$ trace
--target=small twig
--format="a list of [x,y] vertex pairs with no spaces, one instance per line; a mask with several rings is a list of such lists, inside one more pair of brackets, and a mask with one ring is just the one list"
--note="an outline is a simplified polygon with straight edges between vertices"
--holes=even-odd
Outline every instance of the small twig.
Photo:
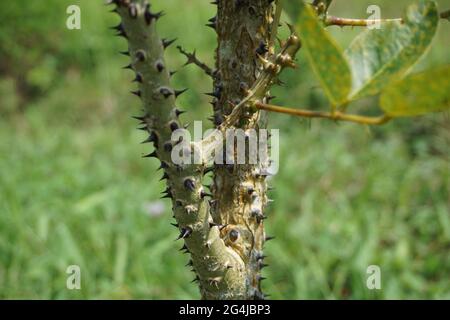
[[177,46],[177,48],[181,54],[183,54],[187,59],[186,64],[185,62],[184,66],[191,64],[194,64],[200,68],[208,75],[212,77],[213,77],[213,70],[207,65],[199,60],[196,56],[196,52],[195,50],[191,53],[188,52],[184,50],[181,46]]
[[325,25],[328,26],[360,26],[364,27],[376,24],[384,23],[389,22],[398,22],[403,23],[403,19],[401,18],[389,19],[353,19],[343,18],[332,16],[327,16],[325,20]]
[[314,0],[312,4],[312,6],[314,6],[320,15],[321,14],[326,13],[333,0]]
[[[266,59],[262,56],[258,56],[263,66],[263,70],[251,88],[247,90],[246,95],[239,103],[234,106],[232,112],[227,116],[217,129],[221,132],[223,132],[235,125],[240,118],[244,109],[255,105],[255,101],[262,100],[266,95],[274,81],[283,69],[289,67],[293,69],[295,56],[301,47],[301,41],[291,27],[291,34],[283,45],[282,49],[278,54]],[[218,142],[214,132],[213,132],[200,141],[193,143],[193,147],[200,149],[202,162],[205,164],[209,163],[212,150],[217,146]]]
[[[376,24],[384,23],[389,22],[398,22],[402,23],[405,21],[401,18],[385,19],[359,19],[343,18],[332,16],[327,16],[324,21],[325,26],[342,26],[340,27],[347,26],[360,27],[364,27]],[[440,13],[440,18],[445,19],[450,19],[450,10],[448,10]]]
[[269,43],[269,49],[271,54],[275,53],[274,52],[274,48],[275,40],[277,36],[278,30],[279,25],[283,7],[282,4],[282,0],[277,0],[276,5],[276,9],[273,22],[272,23],[272,28]]
[[440,14],[440,18],[445,19],[450,19],[450,9],[446,11],[445,11]]
[[268,93],[269,89],[283,69],[287,67],[291,68],[295,68],[295,64],[294,62],[295,56],[301,47],[301,41],[295,33],[293,26],[287,25],[290,28],[291,34],[281,50],[276,56],[271,57],[267,60],[259,55],[259,58],[264,67],[264,71],[260,75],[251,88],[248,90],[247,95],[239,104],[235,106],[230,114],[221,125],[221,128],[228,128],[236,123],[243,109],[249,101],[261,99]]
[[380,125],[385,123],[392,119],[389,116],[385,115],[377,117],[369,117],[357,115],[347,114],[342,113],[338,111],[330,113],[328,112],[321,112],[308,110],[296,109],[287,108],[278,106],[265,104],[258,102],[255,105],[256,108],[268,111],[287,114],[303,117],[310,118],[324,118],[333,120],[338,121],[345,121],[352,122],[369,125]]

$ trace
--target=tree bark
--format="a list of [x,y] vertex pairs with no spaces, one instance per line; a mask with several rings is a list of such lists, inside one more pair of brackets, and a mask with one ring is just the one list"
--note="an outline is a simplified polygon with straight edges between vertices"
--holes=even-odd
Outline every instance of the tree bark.
[[[221,119],[230,114],[233,106],[239,103],[246,96],[248,88],[252,87],[262,70],[257,54],[264,56],[267,51],[273,10],[271,2],[267,0],[237,1],[219,0],[218,5],[218,10],[216,26],[218,43],[216,54],[216,77],[214,83],[214,91],[217,96],[213,101],[216,125],[221,123]],[[215,201],[212,212],[214,220],[227,227],[222,230],[224,236],[232,232],[238,235],[238,239],[233,242],[229,241],[230,246],[238,253],[245,265],[245,298],[260,299],[264,298],[261,288],[261,269],[265,266],[263,262],[263,248],[265,237],[263,221],[265,217],[263,213],[267,204],[267,190],[266,177],[263,173],[268,164],[258,162],[258,164],[216,165],[214,172],[214,182],[212,188],[213,197]],[[242,118],[235,126],[244,130],[255,129],[258,134],[260,129],[267,129],[263,114],[257,112]]]

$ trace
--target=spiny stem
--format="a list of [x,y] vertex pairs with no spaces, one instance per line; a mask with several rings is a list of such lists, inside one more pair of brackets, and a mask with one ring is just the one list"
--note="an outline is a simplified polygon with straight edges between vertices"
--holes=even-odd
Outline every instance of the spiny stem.
[[301,47],[301,42],[299,38],[292,27],[288,25],[291,29],[291,33],[280,52],[275,56],[267,60],[260,56],[260,59],[263,65],[264,69],[259,78],[255,82],[252,88],[248,89],[247,96],[236,106],[235,106],[232,112],[225,120],[219,129],[231,127],[235,124],[241,114],[242,110],[249,101],[254,100],[260,100],[266,95],[274,81],[284,68],[288,67],[291,68],[295,68],[294,58]]
[[248,297],[246,283],[247,275],[244,260],[225,244],[220,228],[214,222],[211,212],[211,205],[203,185],[203,177],[207,172],[203,166],[187,162],[180,164],[173,161],[172,151],[176,148],[191,151],[189,144],[173,137],[173,133],[184,126],[179,118],[180,112],[176,107],[176,99],[185,90],[177,90],[171,87],[170,74],[165,61],[165,49],[174,41],[162,39],[157,31],[156,23],[163,13],[152,12],[150,4],[141,0],[113,0],[109,2],[117,7],[113,11],[121,16],[121,23],[115,27],[119,35],[127,39],[131,63],[127,68],[135,71],[139,90],[135,92],[141,100],[146,113],[138,118],[150,135],[146,142],[153,142],[155,151],[144,157],[156,157],[162,162],[160,167],[164,172],[162,179],[167,179],[167,187],[162,198],[171,198],[173,215],[180,233],[177,239],[185,242],[181,250],[191,255],[192,264],[203,298],[228,299],[243,299]]
[[187,59],[185,65],[194,64],[204,71],[206,74],[212,77],[214,71],[207,65],[199,60],[196,55],[196,51],[195,50],[191,53],[188,52],[184,50],[181,46],[177,46],[177,48],[181,54],[183,54]]
[[300,109],[295,109],[283,107],[256,102],[255,107],[259,109],[274,112],[288,114],[302,117],[311,118],[324,118],[333,120],[338,121],[345,121],[352,122],[369,125],[380,125],[385,123],[392,119],[389,116],[385,115],[377,117],[369,117],[342,113],[338,111],[332,113],[315,111]]

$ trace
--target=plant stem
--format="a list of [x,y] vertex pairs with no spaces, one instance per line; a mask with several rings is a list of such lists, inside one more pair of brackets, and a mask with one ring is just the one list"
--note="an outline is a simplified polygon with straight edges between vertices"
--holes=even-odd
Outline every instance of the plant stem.
[[[235,253],[223,240],[223,228],[213,220],[210,201],[203,185],[203,177],[207,172],[205,167],[195,164],[175,164],[172,159],[172,149],[179,145],[180,140],[173,140],[173,132],[184,126],[179,118],[180,112],[176,107],[176,98],[185,90],[176,90],[171,86],[170,73],[165,61],[165,50],[173,41],[162,39],[157,31],[157,23],[162,14],[157,12],[152,12],[150,6],[139,0],[116,0],[109,2],[117,7],[113,10],[121,16],[121,23],[113,28],[127,40],[129,49],[127,53],[130,57],[132,63],[126,68],[135,71],[138,90],[134,92],[141,100],[145,113],[138,117],[150,137],[145,142],[152,142],[156,150],[145,157],[156,158],[161,161],[160,169],[164,171],[162,179],[167,179],[167,187],[163,197],[171,199],[173,213],[179,233],[177,240],[184,242],[180,251],[191,254],[189,263],[196,275],[194,281],[198,282],[202,298],[207,299],[244,299],[248,298],[246,265],[240,256]],[[191,148],[188,143],[185,148]]]
[[403,23],[403,19],[401,18],[387,19],[355,19],[343,18],[332,16],[327,16],[325,20],[325,25],[328,26],[360,26],[364,27],[380,23],[393,22],[398,22]]
[[[362,19],[342,18],[334,16],[327,16],[324,22],[326,26],[339,26],[344,27],[342,26],[364,27],[380,23],[393,22],[398,22],[402,23],[405,21],[401,18],[385,19]],[[440,13],[440,19],[450,19],[450,10],[448,10]]]
[[324,118],[333,120],[338,121],[345,121],[352,122],[369,125],[380,125],[385,123],[392,119],[389,116],[385,115],[377,117],[371,117],[356,115],[342,113],[338,111],[332,113],[315,111],[300,109],[294,109],[272,105],[261,103],[257,102],[259,103],[255,103],[255,107],[259,109],[274,112],[288,114],[302,117],[311,118]]
[[[243,130],[254,129],[258,131],[265,128],[259,125],[259,112],[246,119],[239,118],[235,121],[230,116],[239,103],[245,99],[248,91],[260,77],[262,69],[258,56],[253,48],[261,48],[260,54],[265,56],[264,46],[270,42],[271,32],[271,23],[275,20],[273,14],[273,3],[266,0],[238,1],[218,0],[216,26],[218,46],[216,52],[216,65],[217,75],[214,79],[214,85],[212,93],[216,127],[226,129],[232,126]],[[245,293],[239,296],[233,295],[226,295],[227,291],[222,290],[222,295],[203,295],[207,299],[225,298],[230,299],[264,299],[261,286],[263,262],[263,248],[265,240],[264,223],[262,219],[256,219],[255,213],[264,213],[267,205],[267,185],[264,177],[256,174],[262,171],[263,163],[253,164],[245,164],[215,164],[213,182],[211,186],[211,191],[214,200],[211,210],[212,217],[215,223],[225,226],[221,231],[222,237],[230,251],[240,259],[243,265],[240,269],[239,283],[234,283]],[[236,241],[230,241],[230,234],[239,235]],[[262,92],[262,99],[266,92]]]
[[274,46],[275,40],[277,36],[278,30],[279,25],[283,7],[282,2],[282,0],[277,0],[276,3],[276,10],[274,16],[274,18],[272,24],[272,28],[270,36],[269,45],[268,45],[270,53],[273,54],[275,50]]
[[207,65],[203,62],[198,59],[196,55],[196,51],[195,50],[191,53],[190,53],[186,51],[179,45],[178,44],[177,48],[180,53],[184,55],[187,59],[185,66],[190,64],[194,64],[195,65],[201,69],[208,75],[212,77],[213,77],[213,73],[214,71]]

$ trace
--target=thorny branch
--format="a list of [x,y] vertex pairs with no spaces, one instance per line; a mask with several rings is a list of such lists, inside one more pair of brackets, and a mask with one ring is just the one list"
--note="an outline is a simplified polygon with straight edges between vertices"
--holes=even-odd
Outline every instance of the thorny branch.
[[177,46],[177,48],[181,54],[183,54],[187,59],[186,64],[185,62],[184,66],[191,64],[193,64],[197,66],[203,70],[206,74],[212,77],[213,77],[214,71],[207,65],[199,60],[196,55],[196,51],[195,50],[191,53],[188,52],[184,50],[181,46]]
[[[165,64],[164,51],[173,41],[161,39],[154,26],[163,13],[150,11],[150,3],[141,0],[108,0],[117,7],[112,10],[119,14],[122,19],[120,24],[114,28],[120,36],[126,38],[130,49],[125,53],[130,56],[131,62],[126,68],[135,72],[138,91],[132,92],[142,100],[145,113],[138,118],[150,136],[145,142],[152,142],[156,150],[146,156],[159,159],[161,163],[160,168],[164,171],[163,178],[167,180],[167,187],[163,197],[172,199],[174,217],[180,233],[177,239],[184,241],[181,251],[190,253],[191,259],[188,264],[196,274],[194,281],[198,281],[203,297],[219,299],[259,297],[258,292],[246,292],[247,280],[245,272],[246,263],[234,249],[226,244],[222,232],[226,226],[216,223],[211,209],[216,199],[206,200],[213,195],[204,192],[203,177],[208,171],[205,165],[209,163],[211,152],[217,144],[214,133],[202,141],[190,144],[190,147],[199,148],[202,153],[202,164],[176,165],[171,158],[172,149],[180,142],[172,139],[172,133],[183,126],[179,116],[182,112],[176,108],[176,98],[185,91],[172,89],[170,78],[171,74]],[[285,43],[281,44],[281,52],[274,54],[273,43],[276,36],[282,8],[280,0],[278,0],[269,41],[271,51],[267,58],[258,55],[262,69],[260,74],[250,89],[246,89],[245,97],[239,102],[231,102],[234,107],[230,115],[226,117],[219,127],[220,132],[236,126],[241,117],[254,114],[259,110],[265,110],[312,118],[321,118],[375,125],[384,123],[390,120],[390,116],[372,117],[345,114],[336,110],[330,113],[291,109],[267,104],[266,95],[273,84],[277,83],[280,72],[287,67],[295,68],[294,58],[301,47],[300,40],[291,27],[291,34]],[[179,51],[187,57],[187,64],[196,64],[209,75],[214,77],[214,70],[197,59],[195,52],[189,53],[179,46]],[[316,0],[312,3],[327,20],[326,12],[332,0]],[[450,10],[441,14],[441,18],[449,18]],[[229,2],[224,1],[212,3],[225,5]],[[209,20],[213,25],[216,18]],[[345,23],[345,19],[340,19],[341,23]],[[266,242],[271,237],[264,237]]]
[[[267,59],[263,58],[262,56],[258,56],[263,66],[263,70],[261,74],[250,89],[248,89],[246,97],[234,107],[230,115],[225,118],[223,122],[217,129],[223,133],[226,129],[233,127],[244,112],[244,111],[253,112],[257,111],[256,104],[258,101],[262,101],[272,85],[277,82],[277,77],[283,69],[287,67],[294,68],[296,67],[294,60],[297,53],[301,46],[301,42],[298,36],[296,35],[292,26],[288,25],[292,33],[282,45],[281,51],[276,55]],[[206,165],[211,159],[212,154],[211,151],[220,143],[216,138],[215,134],[213,133],[198,143],[193,143],[193,147],[198,149],[201,155],[202,163]]]
[[257,100],[262,100],[272,84],[277,80],[277,77],[284,68],[289,67],[294,68],[296,67],[294,61],[296,54],[301,47],[301,41],[295,33],[293,27],[289,26],[291,30],[291,34],[284,44],[280,53],[274,57],[267,60],[260,56],[259,57],[263,65],[264,69],[259,78],[255,82],[252,88],[249,89],[246,97],[237,105],[235,107],[232,112],[225,120],[219,128],[222,129],[230,127],[235,124],[242,112],[245,106],[254,104]]
[[165,62],[165,50],[173,41],[161,38],[156,29],[156,23],[163,13],[151,11],[150,3],[138,0],[110,0],[108,4],[115,5],[113,11],[121,16],[121,22],[114,28],[119,36],[124,37],[129,45],[126,53],[130,58],[130,63],[126,68],[134,71],[139,90],[132,92],[141,99],[144,111],[143,115],[136,118],[143,124],[142,129],[149,133],[149,138],[144,142],[153,143],[156,150],[144,157],[149,158],[157,158],[160,162],[160,168],[163,172],[162,180],[167,180],[167,188],[163,193],[163,198],[171,198],[173,217],[177,220],[173,225],[179,230],[178,239],[184,242],[180,251],[190,254],[191,259],[188,264],[196,274],[194,281],[198,281],[202,296],[206,299],[239,299],[247,298],[245,264],[241,257],[231,248],[225,244],[221,234],[221,226],[215,223],[211,213],[211,204],[203,185],[203,176],[208,173],[203,166],[189,163],[181,165],[173,162],[172,155],[173,148],[180,143],[180,140],[173,140],[173,133],[184,126],[179,117],[182,112],[176,106],[176,98],[185,91],[172,88],[170,79],[171,73]]

